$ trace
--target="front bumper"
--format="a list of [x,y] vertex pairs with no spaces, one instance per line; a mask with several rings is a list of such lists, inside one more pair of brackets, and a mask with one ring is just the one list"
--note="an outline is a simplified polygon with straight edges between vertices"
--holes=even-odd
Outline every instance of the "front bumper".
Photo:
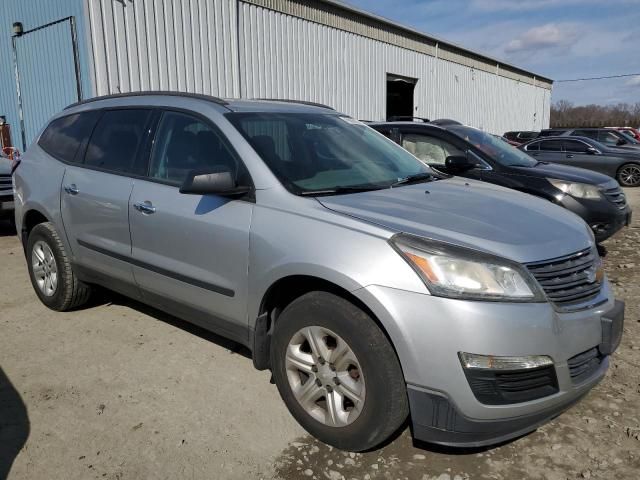
[[605,198],[596,200],[586,199],[576,199],[566,194],[558,204],[578,215],[591,227],[598,243],[602,242],[616,233],[625,226],[630,224],[632,211],[628,205],[623,209],[619,209],[616,205]]
[[[452,446],[476,446],[492,444],[524,434],[561,413],[581,398],[603,378],[608,367],[608,359],[605,355],[595,369],[577,379],[573,374],[568,361],[603,344],[603,318],[612,312],[623,315],[624,305],[614,301],[609,284],[605,280],[601,293],[602,303],[591,309],[565,313],[557,311],[548,303],[502,303],[461,301],[373,286],[356,292],[373,310],[387,330],[400,359],[408,389],[414,435],[417,439]],[[458,358],[458,352],[467,352],[483,355],[510,356],[545,355],[553,358],[558,387],[557,393],[530,401],[501,405],[482,404],[474,394]],[[619,340],[618,330],[610,335],[612,351]]]
[[5,192],[0,192],[0,217],[11,216],[14,212],[14,197],[12,193],[8,194],[4,193]]

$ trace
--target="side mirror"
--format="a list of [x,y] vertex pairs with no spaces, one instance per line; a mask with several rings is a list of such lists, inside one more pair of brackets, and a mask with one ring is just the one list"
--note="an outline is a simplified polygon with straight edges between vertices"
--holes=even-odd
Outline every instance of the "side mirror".
[[221,169],[216,172],[195,170],[190,171],[179,191],[184,194],[193,194],[202,195],[213,194],[223,196],[236,196],[248,193],[251,189],[247,186],[238,186],[233,178],[232,173],[226,169]]
[[599,154],[599,152],[596,148],[592,147],[588,147],[587,149],[587,153],[593,155]]
[[448,156],[445,161],[445,166],[448,171],[451,172],[461,173],[472,169],[477,166],[465,156]]

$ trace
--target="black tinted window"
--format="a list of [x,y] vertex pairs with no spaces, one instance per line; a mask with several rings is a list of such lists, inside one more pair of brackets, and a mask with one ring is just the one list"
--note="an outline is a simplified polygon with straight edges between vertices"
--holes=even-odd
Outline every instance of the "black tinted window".
[[587,153],[589,146],[582,142],[573,140],[567,140],[563,142],[564,150],[568,152],[579,153]]
[[107,111],[102,115],[95,128],[87,148],[85,159],[85,165],[104,169],[115,172],[121,172],[137,174],[143,174],[146,168],[144,159],[136,156],[145,136],[145,130],[150,114],[150,110],[133,110],[127,109]]
[[598,138],[598,131],[594,130],[574,130],[571,135],[574,136],[581,136],[591,138],[595,140],[599,139]]
[[91,133],[99,112],[91,111],[67,116],[54,120],[46,129],[41,136],[38,143],[47,153],[65,162],[73,162],[81,144]]
[[176,185],[181,185],[190,171],[195,170],[210,173],[223,170],[230,171],[237,181],[244,183],[248,181],[244,176],[246,171],[240,165],[228,144],[220,132],[209,124],[193,116],[174,112],[165,112],[162,118],[156,134],[149,173],[149,177],[167,182]]
[[543,151],[551,151],[560,152],[562,149],[562,142],[559,140],[547,140],[549,141],[544,141],[540,142],[540,150]]

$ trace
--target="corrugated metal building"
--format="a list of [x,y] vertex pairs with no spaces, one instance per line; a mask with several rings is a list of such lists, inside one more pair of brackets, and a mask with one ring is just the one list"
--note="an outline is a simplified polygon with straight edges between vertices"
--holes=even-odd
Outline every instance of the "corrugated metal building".
[[[323,103],[361,119],[380,120],[394,114],[434,118],[451,118],[496,133],[514,129],[538,129],[548,127],[552,81],[505,63],[330,0],[3,0],[0,6],[0,112],[13,127],[14,143],[20,145],[20,110],[24,121],[24,137],[28,144],[49,116],[80,97],[141,90],[179,90],[228,97],[298,99]],[[11,35],[14,22],[22,22],[22,36]]]

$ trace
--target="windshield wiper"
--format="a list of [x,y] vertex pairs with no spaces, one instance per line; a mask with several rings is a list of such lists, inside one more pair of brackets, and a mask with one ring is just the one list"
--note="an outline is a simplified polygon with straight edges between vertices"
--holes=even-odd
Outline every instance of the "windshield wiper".
[[301,196],[312,196],[329,195],[364,192],[368,191],[379,190],[388,187],[377,185],[371,185],[367,186],[337,186],[332,188],[326,189],[303,191],[298,194]]
[[398,179],[398,180],[390,185],[391,188],[398,186],[407,184],[415,182],[432,181],[437,178],[431,173],[425,172],[421,172],[421,173],[410,175],[406,177]]

